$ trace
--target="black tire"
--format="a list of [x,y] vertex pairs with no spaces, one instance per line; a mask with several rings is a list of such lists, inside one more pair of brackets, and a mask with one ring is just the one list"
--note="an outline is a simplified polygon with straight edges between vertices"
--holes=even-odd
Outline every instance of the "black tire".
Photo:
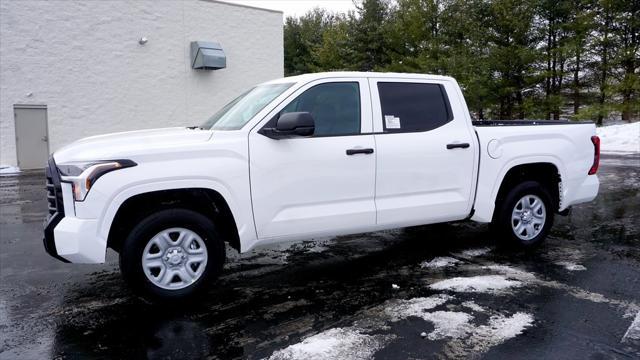
[[[120,270],[126,282],[136,294],[152,302],[169,302],[190,299],[205,289],[209,283],[218,277],[222,270],[226,256],[224,242],[216,231],[214,223],[210,219],[195,211],[184,209],[165,209],[152,214],[145,218],[133,228],[126,239],[120,252]],[[204,270],[198,279],[186,287],[179,289],[165,289],[156,285],[148,279],[143,269],[142,260],[143,252],[148,242],[156,235],[164,230],[178,227],[190,230],[198,235],[205,244],[207,255],[207,262]]]
[[[553,224],[556,207],[554,202],[548,190],[538,182],[534,181],[524,181],[509,190],[503,200],[496,204],[496,212],[491,227],[493,231],[497,234],[502,245],[524,249],[531,249],[540,245],[544,240],[548,234]],[[518,236],[512,224],[518,224],[517,220],[512,223],[512,213],[520,200],[527,195],[532,195],[537,197],[543,202],[545,211],[544,222],[536,236],[530,239],[525,240]],[[526,236],[526,230],[522,236]],[[539,227],[534,231],[538,231]]]

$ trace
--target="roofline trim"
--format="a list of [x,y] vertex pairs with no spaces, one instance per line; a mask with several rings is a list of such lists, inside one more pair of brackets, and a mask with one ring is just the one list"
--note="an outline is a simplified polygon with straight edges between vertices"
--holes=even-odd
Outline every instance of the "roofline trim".
[[321,79],[350,78],[384,79],[395,78],[395,79],[412,80],[452,81],[456,82],[456,80],[450,76],[430,74],[412,73],[379,72],[339,71],[332,71],[328,72],[309,73],[292,76],[273,79],[262,84],[284,83],[288,82],[313,81]]
[[238,7],[248,8],[251,9],[265,11],[265,12],[278,13],[284,15],[284,12],[280,10],[276,10],[247,5],[230,2],[230,0],[225,1],[221,0],[199,0],[199,1],[215,3],[223,4]]

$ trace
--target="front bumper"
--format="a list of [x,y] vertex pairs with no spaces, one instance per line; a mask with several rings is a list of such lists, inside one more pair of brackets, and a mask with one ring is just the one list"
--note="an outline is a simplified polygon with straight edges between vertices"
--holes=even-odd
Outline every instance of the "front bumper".
[[82,219],[71,216],[65,216],[62,188],[55,161],[51,158],[46,170],[47,182],[47,195],[49,214],[45,223],[43,244],[47,253],[53,257],[64,262],[83,263],[103,263],[105,259],[106,247],[106,241],[97,236],[97,220],[91,219]]
[[92,219],[91,220],[72,217],[64,217],[54,229],[54,241],[57,254],[72,263],[102,263],[105,261],[106,241],[96,236],[97,232],[97,221]]

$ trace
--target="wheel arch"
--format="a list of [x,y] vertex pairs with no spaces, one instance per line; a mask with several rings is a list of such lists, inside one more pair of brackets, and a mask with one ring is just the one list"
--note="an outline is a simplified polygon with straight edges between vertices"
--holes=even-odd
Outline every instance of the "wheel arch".
[[139,190],[125,195],[117,196],[118,200],[113,201],[101,226],[107,240],[107,246],[119,252],[127,233],[143,218],[159,210],[171,208],[183,208],[196,211],[215,221],[218,230],[228,244],[239,252],[241,245],[236,219],[234,215],[233,206],[221,191],[208,187],[175,187],[175,188]]
[[530,180],[538,182],[547,188],[554,202],[554,211],[558,211],[561,205],[562,197],[561,185],[562,183],[562,174],[560,168],[553,162],[544,161],[540,162],[523,163],[512,166],[505,171],[492,197],[494,209],[492,218],[495,218],[495,209],[500,202],[504,200],[510,189],[522,182]]

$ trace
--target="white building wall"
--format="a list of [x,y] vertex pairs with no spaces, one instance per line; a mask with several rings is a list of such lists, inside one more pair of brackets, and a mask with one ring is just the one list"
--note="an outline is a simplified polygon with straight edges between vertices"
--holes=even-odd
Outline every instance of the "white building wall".
[[[47,104],[51,152],[79,138],[103,133],[160,127],[198,125],[224,104],[254,84],[283,76],[283,25],[281,12],[272,11],[201,0],[167,1],[24,1],[0,0],[0,164],[16,165],[13,104]],[[190,65],[190,41],[218,41],[227,55],[227,68],[215,71],[193,70]],[[137,40],[143,36],[149,39],[147,44],[141,46]]]

